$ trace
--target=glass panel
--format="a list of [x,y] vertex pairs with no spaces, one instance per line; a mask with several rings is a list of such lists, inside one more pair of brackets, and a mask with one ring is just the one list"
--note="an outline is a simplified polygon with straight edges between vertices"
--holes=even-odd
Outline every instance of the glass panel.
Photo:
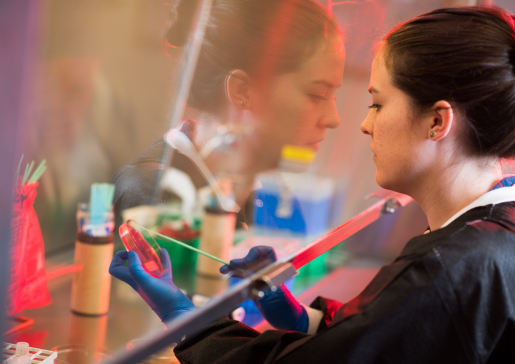
[[[28,341],[31,347],[58,351],[60,363],[91,362],[139,347],[145,335],[165,329],[158,314],[168,317],[162,305],[131,281],[131,273],[122,266],[127,255],[119,255],[117,279],[107,274],[113,254],[125,250],[117,229],[129,219],[142,227],[138,250],[156,269],[145,267],[155,277],[172,273],[174,282],[200,310],[214,296],[222,297],[251,267],[243,266],[234,276],[219,273],[222,262],[245,257],[253,246],[271,246],[280,261],[379,202],[369,138],[359,131],[371,100],[367,91],[375,44],[395,23],[450,3],[439,0],[320,1],[319,18],[299,14],[294,1],[275,1],[274,11],[264,10],[259,0],[252,9],[238,8],[239,1],[207,0],[187,3],[173,36],[163,41],[163,32],[170,16],[170,4],[132,0],[51,0],[37,11],[41,31],[38,66],[31,80],[32,95],[27,126],[23,131],[21,173],[34,160],[33,173],[44,159],[47,167],[25,194],[35,198],[14,225],[16,234],[31,233],[30,238],[14,237],[25,244],[26,253],[14,253],[12,263],[21,273],[19,296],[27,300],[11,310],[9,342]],[[302,303],[309,304],[318,294],[331,295],[323,281],[345,280],[354,282],[332,298],[343,300],[353,298],[372,278],[379,266],[395,257],[407,240],[428,226],[421,209],[412,204],[377,221],[299,269],[297,276],[284,283]],[[269,328],[252,301],[248,300],[227,314],[261,331]],[[343,53],[337,28],[343,30],[346,60],[342,78]],[[336,21],[319,20],[330,12]],[[159,245],[171,257],[169,267]],[[342,267],[350,267],[348,276],[342,277]],[[172,351],[161,354],[171,363]],[[29,231],[21,222],[31,222]],[[508,0],[498,4],[509,8]]]

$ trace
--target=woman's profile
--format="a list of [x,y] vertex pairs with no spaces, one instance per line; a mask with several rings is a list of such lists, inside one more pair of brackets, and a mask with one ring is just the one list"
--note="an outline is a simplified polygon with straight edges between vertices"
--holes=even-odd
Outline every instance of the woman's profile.
[[[190,89],[185,119],[193,119],[197,127],[190,136],[196,149],[213,176],[231,179],[236,202],[242,206],[253,188],[256,174],[277,167],[283,146],[292,145],[316,150],[328,130],[340,125],[333,94],[341,84],[345,59],[345,52],[340,31],[335,21],[322,6],[311,0],[259,1],[235,0],[214,0]],[[165,200],[165,196],[156,189],[155,183],[164,167],[161,158],[167,148],[161,138],[141,153],[115,176],[116,192],[114,205],[116,212],[138,205],[159,203]],[[188,38],[184,23],[191,15],[193,2],[185,0],[173,1],[166,35],[168,43],[178,47],[186,45]],[[197,187],[206,184],[190,160],[175,152],[172,162],[173,166],[188,173]],[[212,143],[222,135],[230,142]],[[186,65],[180,64],[178,75]]]

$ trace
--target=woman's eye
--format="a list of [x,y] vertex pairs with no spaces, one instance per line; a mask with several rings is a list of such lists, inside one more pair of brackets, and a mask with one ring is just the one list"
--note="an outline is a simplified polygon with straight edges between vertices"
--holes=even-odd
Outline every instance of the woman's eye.
[[381,105],[375,103],[371,105],[370,104],[369,109],[376,109],[376,113],[377,112],[380,110],[381,106]]
[[327,99],[323,96],[321,95],[309,94],[311,95],[307,95],[311,98],[312,101],[316,103],[322,100],[326,100]]

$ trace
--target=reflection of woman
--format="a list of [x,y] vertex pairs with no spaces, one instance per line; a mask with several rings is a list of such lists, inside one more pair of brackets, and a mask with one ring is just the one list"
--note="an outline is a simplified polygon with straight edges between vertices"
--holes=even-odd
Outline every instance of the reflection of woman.
[[[341,84],[344,59],[344,50],[337,26],[321,6],[310,0],[297,0],[277,1],[215,0],[213,6],[190,91],[188,102],[189,111],[187,117],[197,120],[199,125],[192,141],[199,152],[209,149],[214,137],[222,130],[231,134],[231,145],[220,145],[209,153],[204,162],[214,176],[223,175],[233,180],[236,200],[241,206],[251,191],[256,173],[277,166],[282,146],[289,144],[318,149],[318,143],[324,139],[326,129],[338,127],[339,121],[334,100],[335,89]],[[117,211],[140,204],[149,204],[160,165],[165,142],[159,141],[118,173],[115,179],[116,186],[115,207]],[[175,46],[182,46],[187,39],[181,27],[182,11],[188,10],[192,2],[175,0],[167,40]],[[180,155],[174,154],[174,161]],[[152,202],[160,202],[159,197]]]
[[[227,130],[234,136],[235,142],[212,150],[204,161],[214,176],[223,174],[236,182],[234,190],[236,201],[240,204],[247,196],[257,173],[277,166],[282,147],[286,145],[302,146],[317,150],[328,128],[335,128],[340,124],[333,95],[341,83],[345,56],[343,43],[336,23],[321,6],[312,0],[214,0],[188,100],[190,116],[198,121],[198,127],[193,136],[193,142],[198,151],[203,151],[220,129]],[[116,185],[115,208],[118,212],[128,207],[150,203],[156,176],[162,167],[160,159],[164,150],[164,142],[157,142],[118,173],[114,181]],[[168,275],[160,280],[136,282],[130,272],[121,264],[132,255],[121,251],[114,258],[111,273],[136,289],[164,321],[193,308],[192,304],[175,286]],[[185,36],[178,25],[181,15],[191,2],[185,0],[174,3],[168,38],[170,43],[180,47],[185,41]]]
[[[216,322],[177,346],[176,355],[181,361],[191,363],[308,363],[443,362],[490,363],[515,361],[515,195],[514,178],[501,178],[500,159],[515,156],[515,26],[513,20],[498,8],[457,8],[437,10],[417,17],[397,27],[386,36],[374,61],[369,89],[373,99],[372,109],[360,129],[369,136],[377,170],[375,179],[383,187],[411,195],[424,208],[430,227],[425,234],[410,240],[399,257],[390,265],[385,266],[361,294],[346,305],[320,297],[306,310],[285,290],[267,294],[261,305],[263,313],[277,326],[298,331],[270,331],[260,334],[236,321],[225,319]],[[251,251],[246,259],[231,262],[233,266],[247,266],[274,253],[264,246]],[[134,256],[129,256],[130,272],[147,293],[145,276]],[[148,285],[149,294],[157,292]]]

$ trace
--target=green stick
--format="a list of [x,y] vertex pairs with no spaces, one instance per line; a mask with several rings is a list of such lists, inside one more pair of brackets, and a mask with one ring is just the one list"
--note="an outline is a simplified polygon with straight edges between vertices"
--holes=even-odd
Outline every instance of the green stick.
[[166,236],[153,231],[139,225],[144,229],[150,234],[154,234],[170,242],[172,242],[203,255],[208,257],[214,260],[229,266],[231,265],[227,262],[221,259],[191,246]]
[[25,169],[22,179],[21,185],[24,185],[27,178],[28,172],[27,174],[29,166],[29,165],[27,162]]
[[34,165],[35,162],[33,160],[30,164],[29,168],[27,172],[27,180],[28,180],[30,175],[31,175]]
[[106,184],[106,190],[105,207],[105,211],[108,212],[113,201],[114,196],[115,186],[112,184]]
[[21,158],[18,165],[15,176],[15,185],[16,187],[18,183],[18,179],[20,171],[22,161],[24,157],[24,154],[22,154]]
[[28,184],[38,181],[42,174],[45,172],[46,168],[46,159],[44,159],[38,166],[30,178],[28,182]]

